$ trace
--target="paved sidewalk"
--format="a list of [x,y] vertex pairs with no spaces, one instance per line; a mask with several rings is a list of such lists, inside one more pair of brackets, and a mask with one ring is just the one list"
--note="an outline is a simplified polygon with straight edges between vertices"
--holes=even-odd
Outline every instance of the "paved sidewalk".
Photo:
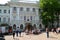
[[32,35],[27,35],[24,33],[22,33],[22,37],[16,37],[15,35],[15,39],[13,39],[12,35],[8,36],[5,36],[5,39],[7,40],[60,40],[60,34],[58,34],[50,32],[50,38],[46,38],[46,33],[38,34],[40,35],[36,35],[30,34]]

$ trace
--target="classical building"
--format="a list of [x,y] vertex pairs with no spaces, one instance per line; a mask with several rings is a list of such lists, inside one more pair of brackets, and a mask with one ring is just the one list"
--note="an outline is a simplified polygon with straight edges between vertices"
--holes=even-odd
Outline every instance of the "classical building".
[[4,4],[0,4],[0,24],[5,23],[6,23],[12,26],[15,24],[16,24],[16,28],[17,27],[21,25],[23,25],[23,30],[25,26],[28,22],[29,23],[33,25],[36,25],[37,28],[40,26],[38,25],[42,23],[39,21],[39,14],[38,13],[39,9],[37,1],[36,3],[32,2],[19,2],[22,0],[12,0],[7,3],[3,5]]

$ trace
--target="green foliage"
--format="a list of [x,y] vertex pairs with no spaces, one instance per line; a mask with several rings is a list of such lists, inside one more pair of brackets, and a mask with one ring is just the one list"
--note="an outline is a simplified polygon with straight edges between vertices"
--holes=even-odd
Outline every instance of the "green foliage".
[[39,5],[41,10],[42,8],[43,12],[41,13],[42,23],[45,25],[49,23],[50,21],[50,24],[52,20],[53,21],[56,16],[54,16],[55,14],[60,12],[60,1],[56,0],[40,0]]

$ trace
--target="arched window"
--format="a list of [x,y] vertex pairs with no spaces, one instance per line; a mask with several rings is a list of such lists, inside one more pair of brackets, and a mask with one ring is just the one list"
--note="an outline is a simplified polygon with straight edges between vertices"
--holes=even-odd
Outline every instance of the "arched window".
[[14,24],[13,27],[13,29],[16,29],[16,24]]
[[33,27],[36,28],[36,24],[34,24]]
[[42,28],[42,25],[40,23],[39,28]]
[[21,24],[20,27],[20,29],[23,29],[23,24]]

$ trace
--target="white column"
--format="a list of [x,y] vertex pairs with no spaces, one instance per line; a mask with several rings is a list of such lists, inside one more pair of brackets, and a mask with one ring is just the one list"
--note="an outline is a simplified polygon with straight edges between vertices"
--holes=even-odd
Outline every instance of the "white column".
[[39,11],[37,7],[36,12],[36,23],[39,24],[39,12],[38,14]]
[[7,14],[9,14],[8,10],[9,11],[7,8]]
[[24,11],[26,11],[26,7],[24,7]]
[[17,13],[16,18],[17,16],[16,20],[17,18],[17,24],[19,27],[19,13],[20,9],[21,8],[17,7],[17,11],[16,15]]
[[8,24],[8,17],[6,17],[6,21]]
[[5,16],[5,24],[7,22],[7,18]]
[[3,22],[3,17],[1,17],[1,22]]
[[19,14],[20,8],[18,6],[17,10],[17,14],[18,14],[17,18],[19,21]]
[[36,14],[37,18],[35,19],[39,20],[39,15],[38,11],[39,12],[37,7],[36,12]]
[[10,11],[10,22],[11,22],[13,18],[12,15],[13,8],[11,6]]

